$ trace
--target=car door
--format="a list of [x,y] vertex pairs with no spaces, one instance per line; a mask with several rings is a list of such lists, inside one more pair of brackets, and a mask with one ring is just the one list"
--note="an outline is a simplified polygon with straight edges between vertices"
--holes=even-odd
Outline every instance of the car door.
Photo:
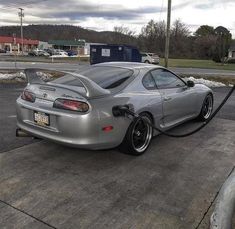
[[147,106],[150,107],[150,110],[153,115],[154,120],[154,124],[158,127],[164,127],[163,119],[162,102],[162,97],[159,91],[156,86],[156,84],[152,76],[150,71],[146,74],[145,74],[142,80],[142,83],[144,87],[147,91],[147,95],[148,97],[145,105],[143,106]]
[[188,87],[184,81],[177,76],[171,72],[165,69],[159,69],[152,70],[151,73],[158,89],[162,96],[163,116],[164,127],[170,127],[175,125],[193,116],[195,113],[196,107],[195,109],[194,103],[196,100],[196,94],[194,88]]

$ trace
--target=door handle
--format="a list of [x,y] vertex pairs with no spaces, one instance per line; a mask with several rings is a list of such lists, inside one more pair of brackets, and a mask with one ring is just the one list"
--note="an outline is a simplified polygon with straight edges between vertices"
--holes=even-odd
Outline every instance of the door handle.
[[168,101],[172,99],[171,97],[165,96],[164,99],[164,101]]

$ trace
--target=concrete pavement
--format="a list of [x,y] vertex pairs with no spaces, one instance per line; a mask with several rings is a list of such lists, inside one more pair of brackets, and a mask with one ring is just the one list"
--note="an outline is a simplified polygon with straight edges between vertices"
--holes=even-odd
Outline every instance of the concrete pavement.
[[[169,138],[161,135],[154,138],[152,143],[146,154],[139,157],[134,157],[122,154],[115,150],[95,151],[89,151],[65,147],[45,141],[33,142],[28,139],[14,139],[14,122],[7,117],[14,114],[14,107],[13,102],[22,88],[15,85],[10,89],[2,86],[0,93],[0,105],[6,109],[0,109],[1,125],[8,122],[1,131],[1,145],[6,145],[0,156],[0,200],[5,201],[0,203],[0,228],[12,229],[43,228],[97,228],[142,228],[176,229],[181,228],[189,229],[194,228],[208,228],[209,218],[208,213],[220,187],[234,166],[235,156],[235,121],[234,116],[235,112],[234,95],[219,114],[206,128],[194,135],[186,138],[180,139]],[[215,90],[216,95],[215,99],[216,105],[221,101],[228,89],[219,88]],[[199,124],[195,122],[190,122],[175,129],[174,132],[183,132]]]
[[[139,158],[121,154],[115,150],[103,151],[88,151],[77,149],[72,149],[44,141],[32,144],[7,152],[0,154],[0,199],[57,228],[168,228],[200,228],[200,222],[217,193],[220,187],[233,167],[233,163],[235,159],[234,148],[235,148],[234,135],[235,123],[222,119],[216,119],[206,129],[195,135],[181,140],[168,138],[164,136],[159,136],[154,139],[147,153]],[[21,216],[23,212],[14,212],[5,218],[5,205],[0,210],[1,219],[3,219],[1,227],[11,228],[12,220]],[[35,228],[39,222],[26,217],[23,224],[19,223],[16,228]]]
[[20,139],[15,137],[16,119],[15,103],[16,99],[20,94],[24,88],[25,84],[1,84],[0,82],[0,107],[1,105],[0,112],[0,153],[12,149],[20,147],[26,144],[33,143],[32,139],[26,138],[24,138]]

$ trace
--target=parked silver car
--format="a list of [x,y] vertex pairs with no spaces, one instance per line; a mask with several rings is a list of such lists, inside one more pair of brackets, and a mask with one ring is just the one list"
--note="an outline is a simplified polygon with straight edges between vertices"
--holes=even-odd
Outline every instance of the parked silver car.
[[199,84],[194,85],[192,81],[186,82],[172,72],[160,66],[139,63],[119,62],[111,62],[89,66],[75,73],[70,73],[62,77],[46,83],[39,79],[34,70],[26,70],[29,83],[21,95],[17,100],[17,121],[18,131],[23,131],[33,136],[54,141],[60,143],[83,148],[92,149],[105,149],[119,146],[120,149],[126,153],[137,155],[142,154],[147,149],[154,134],[152,127],[142,120],[132,118],[127,116],[123,117],[115,117],[112,110],[114,106],[121,105],[127,105],[135,112],[141,115],[146,120],[162,130],[167,130],[188,120],[198,118],[205,120],[209,118],[212,112],[213,104],[213,95],[211,89],[203,85]]

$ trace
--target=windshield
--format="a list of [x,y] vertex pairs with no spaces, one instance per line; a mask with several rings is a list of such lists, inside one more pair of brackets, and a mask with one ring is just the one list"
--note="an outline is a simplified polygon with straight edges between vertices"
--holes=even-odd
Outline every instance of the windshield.
[[[80,69],[82,70],[75,72],[81,75],[85,76],[90,79],[96,83],[101,87],[105,89],[112,89],[119,86],[134,74],[132,70],[118,67],[104,66],[89,66],[89,67],[85,69]],[[81,88],[82,84],[80,82],[77,78],[69,74],[62,77],[53,81],[55,83],[68,85],[75,86],[80,86]]]

